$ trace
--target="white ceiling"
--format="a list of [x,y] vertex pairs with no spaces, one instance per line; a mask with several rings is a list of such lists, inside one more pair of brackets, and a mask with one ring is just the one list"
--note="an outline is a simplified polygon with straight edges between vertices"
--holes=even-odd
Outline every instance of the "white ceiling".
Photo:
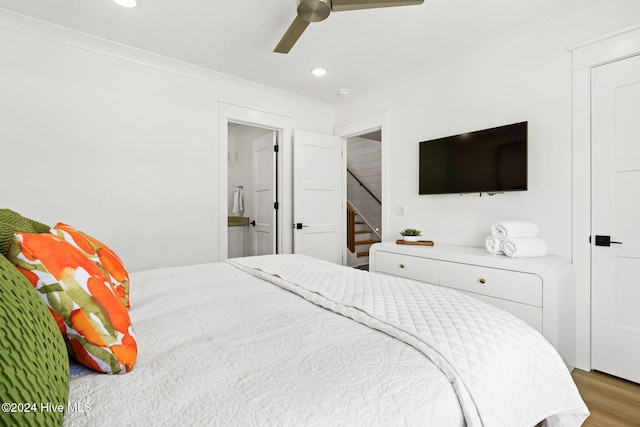
[[[122,8],[110,0],[0,0],[1,8],[230,75],[333,104],[338,103],[337,89],[348,88],[352,97],[367,92],[384,83],[411,73],[459,52],[467,50],[582,1],[574,0],[426,0],[423,5],[332,13],[327,20],[311,24],[288,55],[273,53],[273,49],[295,16],[298,0],[138,0],[138,7],[132,9]],[[317,66],[328,68],[328,74],[321,80],[310,75],[310,69]]]

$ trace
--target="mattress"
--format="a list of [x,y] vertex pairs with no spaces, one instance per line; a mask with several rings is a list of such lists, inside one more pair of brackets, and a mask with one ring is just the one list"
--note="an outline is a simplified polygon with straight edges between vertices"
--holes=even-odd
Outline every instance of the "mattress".
[[226,263],[200,265],[150,270],[131,274],[131,317],[139,349],[138,360],[133,371],[123,375],[101,375],[74,368],[70,384],[69,409],[65,417],[65,426],[157,425],[268,426],[465,426],[460,400],[450,378],[419,350],[392,336],[327,309],[275,284]]

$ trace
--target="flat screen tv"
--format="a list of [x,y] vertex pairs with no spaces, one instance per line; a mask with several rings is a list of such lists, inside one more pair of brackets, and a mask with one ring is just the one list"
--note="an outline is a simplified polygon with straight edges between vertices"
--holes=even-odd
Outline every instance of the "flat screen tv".
[[419,195],[435,194],[496,193],[527,190],[527,155],[528,121],[488,129],[420,142],[419,147]]

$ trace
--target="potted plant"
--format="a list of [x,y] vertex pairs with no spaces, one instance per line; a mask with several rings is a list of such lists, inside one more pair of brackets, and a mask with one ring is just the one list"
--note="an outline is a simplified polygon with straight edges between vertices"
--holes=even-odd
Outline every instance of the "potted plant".
[[400,233],[403,237],[404,242],[405,241],[412,242],[417,242],[419,239],[420,234],[421,236],[421,231],[416,229],[411,228],[407,228],[407,229],[400,231]]

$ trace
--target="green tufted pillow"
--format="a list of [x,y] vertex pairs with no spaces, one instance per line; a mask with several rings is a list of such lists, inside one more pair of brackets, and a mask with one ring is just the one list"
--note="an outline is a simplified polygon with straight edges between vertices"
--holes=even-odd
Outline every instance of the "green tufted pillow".
[[[60,331],[48,309],[35,289],[27,280],[4,256],[0,254],[0,404],[4,404],[0,412],[0,426],[58,426],[62,424],[67,405],[69,389],[69,362],[67,349]],[[25,402],[31,406],[25,407]]]
[[50,227],[37,221],[24,217],[20,213],[5,208],[0,210],[0,254],[6,255],[8,246],[15,232],[40,233],[50,232]]

